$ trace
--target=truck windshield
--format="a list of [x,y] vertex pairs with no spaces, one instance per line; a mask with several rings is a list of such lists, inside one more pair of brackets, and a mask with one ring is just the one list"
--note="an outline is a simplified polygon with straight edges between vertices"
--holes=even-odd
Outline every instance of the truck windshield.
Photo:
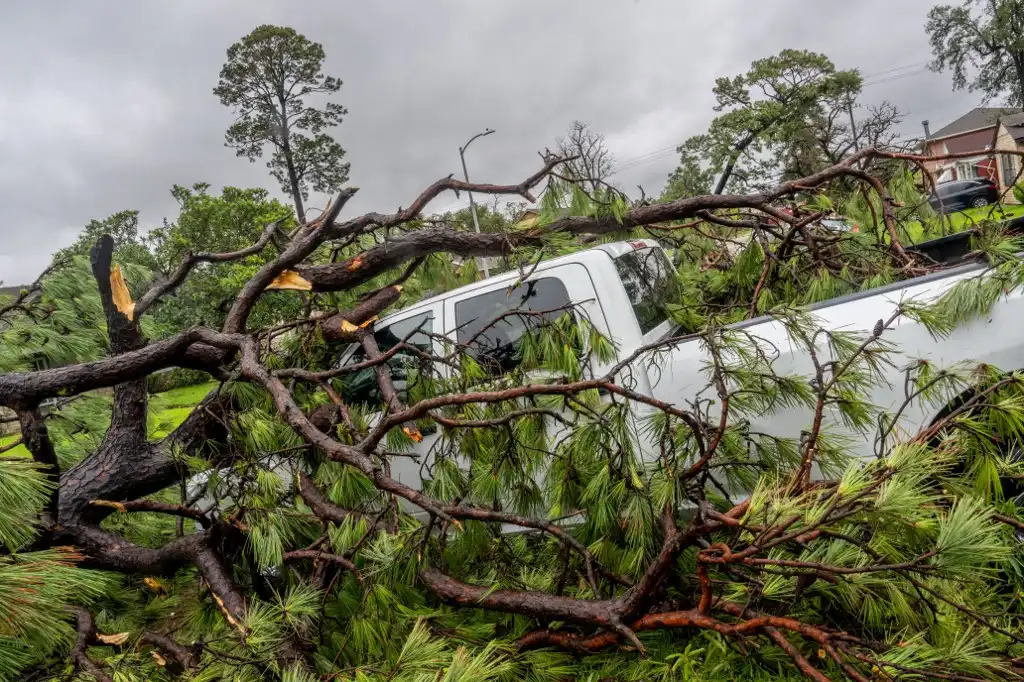
[[670,265],[663,251],[657,248],[647,248],[624,254],[614,260],[619,275],[629,298],[642,332],[646,334],[670,318],[667,306],[672,300],[672,295],[676,288]]
[[[386,352],[408,337],[407,343],[427,352],[432,351],[430,335],[433,331],[433,312],[428,312],[396,322],[392,325],[375,330],[374,335],[381,352]],[[368,367],[346,376],[342,394],[346,403],[375,406],[384,402],[379,389],[374,368]],[[429,364],[416,354],[403,350],[395,354],[386,362],[394,385],[402,400],[406,400],[407,383],[411,370],[429,371]],[[351,365],[367,361],[365,352],[360,346],[344,364]]]

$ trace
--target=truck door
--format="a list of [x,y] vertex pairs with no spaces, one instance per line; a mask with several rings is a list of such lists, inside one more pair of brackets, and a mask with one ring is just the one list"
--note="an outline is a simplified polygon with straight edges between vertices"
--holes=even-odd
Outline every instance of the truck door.
[[[569,263],[545,272],[541,271],[527,281],[511,289],[508,280],[455,296],[445,301],[444,318],[449,325],[448,337],[476,360],[490,377],[474,390],[488,390],[506,373],[520,365],[519,350],[522,339],[532,329],[536,329],[545,320],[554,321],[568,312],[577,318],[586,317],[601,332],[607,334],[605,319],[587,268],[580,263]],[[546,451],[553,452],[558,442],[568,434],[567,426],[549,417],[545,420],[547,435]],[[502,488],[509,490],[530,485],[530,480],[502,481]],[[461,456],[456,459],[461,469],[469,470],[470,460]],[[530,377],[530,381],[543,381],[546,377],[539,372]],[[533,478],[534,483],[543,476],[539,472]]]
[[[386,352],[407,337],[406,343],[436,355],[444,355],[443,345],[435,337],[443,328],[441,321],[442,310],[439,303],[426,307],[418,306],[391,316],[375,327],[374,336],[381,351]],[[343,386],[341,396],[346,405],[359,407],[371,412],[369,420],[371,425],[379,420],[383,401],[373,368],[365,368],[342,376]],[[438,429],[422,429],[423,440],[413,444],[409,450],[389,458],[392,477],[417,490],[421,488],[421,467],[439,438]],[[420,356],[402,349],[387,361],[392,380],[401,400],[407,403],[409,391],[415,387],[409,383],[425,373],[443,373],[445,368],[425,362]],[[343,356],[341,365],[353,365],[367,360],[365,353],[361,346],[354,345]]]

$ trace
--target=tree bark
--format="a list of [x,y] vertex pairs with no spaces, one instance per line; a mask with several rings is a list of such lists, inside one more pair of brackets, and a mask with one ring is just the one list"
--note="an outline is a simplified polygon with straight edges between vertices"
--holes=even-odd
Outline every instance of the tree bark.
[[282,142],[281,147],[285,159],[289,182],[299,225],[304,224],[306,220],[298,175],[295,167],[293,154],[290,143],[290,134],[287,117],[287,104],[282,95],[279,100],[281,105],[281,138]]

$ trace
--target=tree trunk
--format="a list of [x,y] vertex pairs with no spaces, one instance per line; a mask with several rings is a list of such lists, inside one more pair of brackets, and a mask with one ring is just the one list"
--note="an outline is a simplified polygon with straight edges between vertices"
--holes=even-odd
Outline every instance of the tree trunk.
[[287,104],[281,97],[281,131],[282,149],[285,159],[289,182],[298,221],[300,225],[306,222],[302,197],[292,151],[290,145],[290,135],[287,120]]
[[745,150],[757,137],[761,131],[751,131],[741,140],[737,142],[727,164],[722,173],[715,189],[714,194],[718,195],[724,192],[726,185],[734,170],[737,162],[739,158]]
[[1024,52],[1013,52],[1012,57],[1014,64],[1017,81],[1017,87],[1015,100],[1016,106],[1024,107]]

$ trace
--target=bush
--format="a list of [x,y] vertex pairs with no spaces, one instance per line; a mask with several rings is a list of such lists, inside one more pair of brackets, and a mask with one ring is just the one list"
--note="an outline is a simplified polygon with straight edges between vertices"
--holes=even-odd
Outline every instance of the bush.
[[1024,183],[1019,183],[1021,184],[1016,184],[1013,188],[1013,194],[1018,203],[1024,204]]

